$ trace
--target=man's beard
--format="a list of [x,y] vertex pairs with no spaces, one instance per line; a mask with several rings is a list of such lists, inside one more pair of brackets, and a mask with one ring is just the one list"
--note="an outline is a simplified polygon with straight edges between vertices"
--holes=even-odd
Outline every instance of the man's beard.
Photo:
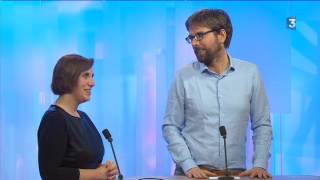
[[221,48],[219,48],[213,51],[211,50],[210,52],[208,49],[196,48],[195,47],[194,51],[198,61],[206,65],[207,66],[208,66],[213,63],[213,60],[214,62],[216,55],[217,57],[217,54]]

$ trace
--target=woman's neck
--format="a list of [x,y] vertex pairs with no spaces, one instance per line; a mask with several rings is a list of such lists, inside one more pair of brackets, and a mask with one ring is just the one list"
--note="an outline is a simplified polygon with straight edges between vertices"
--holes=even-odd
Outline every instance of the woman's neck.
[[77,110],[79,103],[69,94],[65,94],[60,96],[59,96],[55,103],[55,105],[59,106],[61,108],[71,115],[76,117],[80,117],[80,116]]

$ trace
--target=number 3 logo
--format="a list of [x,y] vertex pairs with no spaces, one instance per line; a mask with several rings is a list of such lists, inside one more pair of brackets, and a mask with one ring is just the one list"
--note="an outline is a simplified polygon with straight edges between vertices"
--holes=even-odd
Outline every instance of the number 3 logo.
[[287,18],[287,27],[290,29],[295,30],[296,28],[296,18],[294,17],[291,17]]

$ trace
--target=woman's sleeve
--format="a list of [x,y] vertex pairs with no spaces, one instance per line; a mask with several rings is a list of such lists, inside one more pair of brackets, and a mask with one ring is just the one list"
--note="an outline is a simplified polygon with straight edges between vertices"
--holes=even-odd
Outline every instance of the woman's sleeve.
[[67,135],[65,121],[63,115],[59,114],[59,112],[52,112],[48,111],[43,117],[38,130],[38,159],[40,174],[42,179],[49,180],[53,179],[66,180],[78,180],[80,174],[78,168],[63,167],[61,166],[65,153],[67,149]]

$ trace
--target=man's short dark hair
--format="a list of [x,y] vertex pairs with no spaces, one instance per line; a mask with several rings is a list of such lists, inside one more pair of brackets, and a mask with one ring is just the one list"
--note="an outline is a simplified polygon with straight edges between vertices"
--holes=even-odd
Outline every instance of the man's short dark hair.
[[229,16],[224,10],[218,9],[204,9],[197,12],[196,12],[189,17],[185,23],[185,25],[188,31],[191,26],[201,26],[209,28],[213,30],[218,30],[223,29],[225,30],[227,35],[226,39],[224,43],[224,47],[227,48],[229,47],[231,41],[233,30],[231,21]]
[[60,58],[54,68],[52,79],[51,88],[54,94],[58,95],[62,95],[67,93],[71,93],[74,87],[76,87],[78,82],[78,79],[81,73],[90,69],[93,65],[94,61],[93,59],[89,59],[79,55],[75,54],[70,54],[64,56]]

